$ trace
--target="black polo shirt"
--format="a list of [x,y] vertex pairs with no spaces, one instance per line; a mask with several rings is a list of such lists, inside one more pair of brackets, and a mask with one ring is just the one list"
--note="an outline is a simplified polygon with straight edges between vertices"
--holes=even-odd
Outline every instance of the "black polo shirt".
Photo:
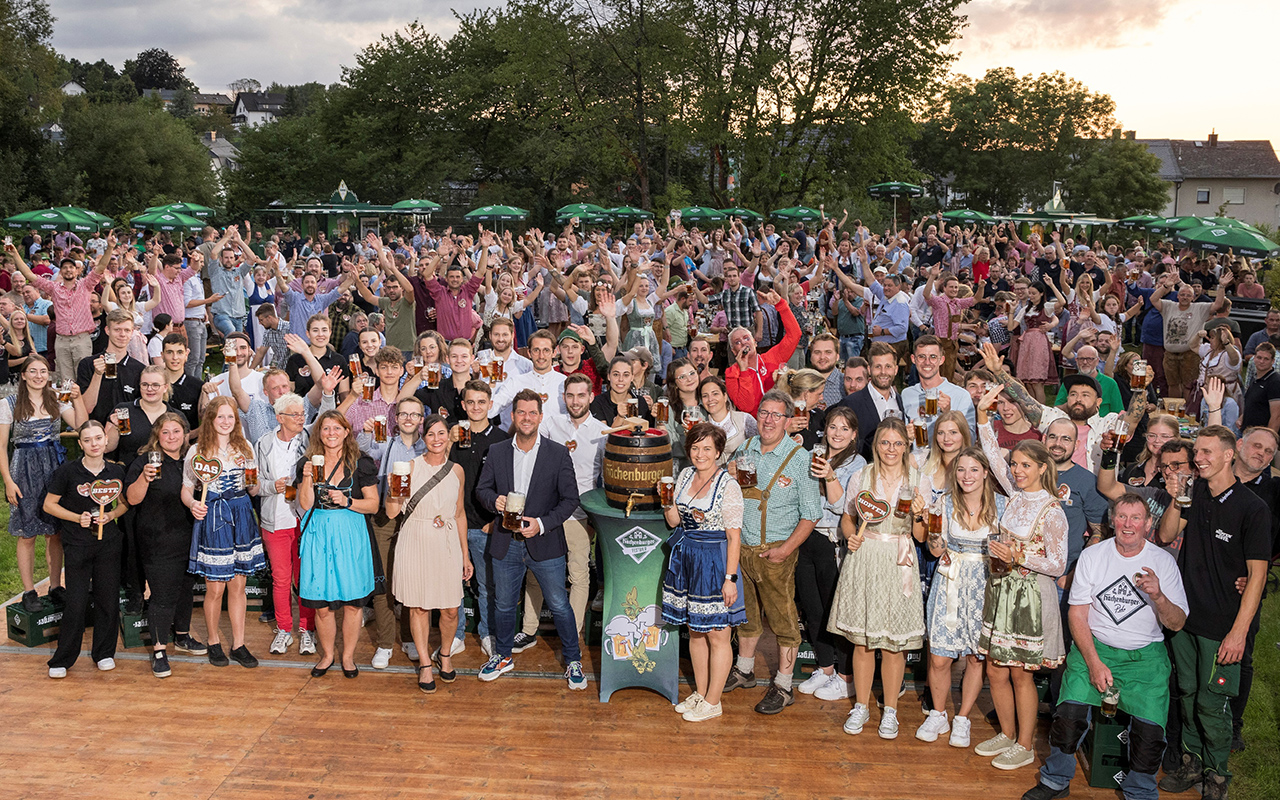
[[197,428],[200,422],[199,413],[199,406],[202,390],[202,384],[200,380],[184,372],[179,379],[170,384],[170,397],[168,402],[171,408],[185,417],[191,430]]
[[1272,556],[1280,551],[1280,479],[1273,476],[1269,468],[1252,480],[1241,482],[1264,502],[1271,513],[1271,534],[1272,538],[1271,551]]
[[[615,419],[619,416],[617,406],[611,399],[607,385],[604,391],[593,399],[589,408],[592,415],[611,427]],[[646,398],[639,395],[637,390],[633,388],[630,395],[638,401],[640,416],[652,423],[649,404]]]
[[489,449],[494,443],[509,439],[510,435],[491,421],[489,427],[482,433],[471,433],[471,448],[461,448],[455,443],[450,449],[449,460],[462,466],[464,471],[464,506],[469,528],[479,529],[493,521],[496,516],[475,500],[475,490]]
[[1234,623],[1240,607],[1241,595],[1236,588],[1236,579],[1247,575],[1247,560],[1267,561],[1270,555],[1271,535],[1271,514],[1265,503],[1237,479],[1232,485],[1216,497],[1211,494],[1207,480],[1197,480],[1193,486],[1191,507],[1182,513],[1187,522],[1178,559],[1190,609],[1185,628],[1188,633],[1215,640],[1223,639]]
[[[433,389],[428,388],[424,383],[413,395],[422,402],[427,414],[438,413],[443,414],[451,420],[461,420],[467,418],[462,403],[462,392],[455,388],[451,379],[442,378],[440,387]],[[415,376],[412,380],[417,380],[419,376]]]
[[[314,385],[317,376],[313,376],[305,358],[301,354],[293,353],[287,360],[285,370],[293,384],[295,393],[304,397]],[[330,346],[324,355],[317,359],[321,366],[326,372],[336,366],[341,367],[345,377],[352,378],[347,360],[339,354]]]
[[[140,376],[145,365],[133,358],[127,356],[117,364],[117,378],[101,377],[97,404],[89,412],[89,418],[105,423],[114,407],[130,403],[139,397]],[[79,360],[76,371],[76,381],[82,393],[87,390],[94,374],[93,361],[98,356],[92,356]]]
[[[63,508],[76,514],[97,510],[99,506],[89,497],[89,488],[94,481],[116,479],[124,482],[126,474],[123,466],[107,460],[102,470],[96,475],[85,468],[81,458],[64,463],[55,470],[46,488],[47,494],[60,496],[59,503]],[[57,520],[64,544],[88,545],[97,542],[97,527],[82,528],[79,521]],[[104,524],[103,541],[117,537],[122,534],[115,520]],[[124,503],[123,490],[117,503]]]
[[1240,425],[1242,430],[1255,426],[1267,426],[1270,420],[1270,400],[1280,400],[1280,374],[1273,368],[1263,376],[1256,376],[1244,393],[1244,405],[1241,410]]

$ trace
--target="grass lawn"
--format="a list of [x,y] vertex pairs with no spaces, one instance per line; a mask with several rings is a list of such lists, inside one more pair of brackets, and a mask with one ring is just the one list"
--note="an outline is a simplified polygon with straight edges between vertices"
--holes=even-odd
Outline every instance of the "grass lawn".
[[[0,602],[6,601],[11,597],[21,592],[22,586],[18,571],[16,550],[17,546],[17,537],[9,535],[7,530],[10,512],[9,504],[0,499],[0,528],[3,532],[3,541],[0,545]],[[35,577],[37,582],[47,576],[47,570],[45,562],[45,545],[43,537],[39,537],[36,544],[35,557]],[[1,487],[4,481],[0,481]]]
[[1246,751],[1231,756],[1230,767],[1234,775],[1230,793],[1233,798],[1280,800],[1280,650],[1276,646],[1280,639],[1280,592],[1273,590],[1264,601],[1261,629],[1256,639],[1254,658],[1255,675],[1245,719]]

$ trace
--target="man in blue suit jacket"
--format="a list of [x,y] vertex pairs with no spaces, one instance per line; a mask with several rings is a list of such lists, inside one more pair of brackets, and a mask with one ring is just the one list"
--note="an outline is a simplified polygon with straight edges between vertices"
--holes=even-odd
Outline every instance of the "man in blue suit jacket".
[[[494,522],[488,548],[492,566],[496,614],[495,653],[481,669],[479,679],[489,682],[514,669],[512,654],[516,614],[526,571],[532,571],[542,590],[561,641],[569,688],[585,689],[577,627],[566,589],[566,540],[562,525],[580,505],[573,463],[566,447],[539,436],[543,398],[529,388],[516,393],[512,405],[512,439],[491,445],[476,488],[476,496],[482,505],[500,515]],[[502,526],[509,495],[514,492],[523,494],[525,501],[520,531],[511,531]]]

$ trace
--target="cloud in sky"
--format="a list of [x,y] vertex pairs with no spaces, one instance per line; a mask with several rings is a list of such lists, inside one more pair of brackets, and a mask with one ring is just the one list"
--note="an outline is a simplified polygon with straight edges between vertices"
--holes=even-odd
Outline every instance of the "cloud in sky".
[[[1270,36],[1280,18],[1274,0],[1002,0],[971,0],[960,10],[970,18],[962,39],[954,44],[957,71],[976,76],[995,66],[1011,66],[1021,74],[1061,71],[1116,100],[1118,121],[1143,137],[1203,138],[1213,126],[1225,138],[1280,138],[1280,111],[1264,92],[1274,69]],[[502,5],[501,0],[475,2],[379,0],[223,0],[214,3],[177,0],[47,0],[56,18],[52,45],[64,55],[90,61],[104,58],[118,67],[144,49],[161,46],[177,57],[192,81],[205,91],[225,91],[229,82],[246,76],[264,83],[336,82],[363,47],[417,19],[426,29],[446,38],[457,29],[454,13]]]

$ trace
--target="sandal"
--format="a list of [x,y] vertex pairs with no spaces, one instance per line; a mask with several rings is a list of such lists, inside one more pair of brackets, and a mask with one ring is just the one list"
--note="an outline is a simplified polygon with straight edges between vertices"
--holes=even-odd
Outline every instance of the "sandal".
[[436,693],[436,683],[434,679],[428,682],[423,682],[421,676],[423,670],[431,670],[431,665],[418,667],[418,687],[420,691],[426,694]]
[[444,670],[442,666],[442,658],[436,658],[434,662],[439,679],[445,683],[451,683],[455,681],[457,675],[456,670]]

